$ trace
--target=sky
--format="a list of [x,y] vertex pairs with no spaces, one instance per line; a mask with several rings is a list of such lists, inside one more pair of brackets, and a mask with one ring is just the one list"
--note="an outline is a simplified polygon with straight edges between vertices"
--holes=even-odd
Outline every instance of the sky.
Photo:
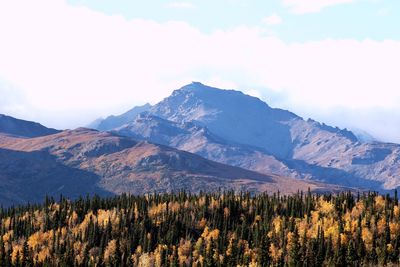
[[400,18],[400,0],[189,0],[185,1],[85,0],[1,0],[0,5],[0,112],[19,118],[37,121],[47,126],[63,129],[87,125],[94,119],[112,114],[120,114],[136,105],[147,103],[155,104],[176,89],[192,81],[197,81],[216,87],[239,90],[260,98],[272,106],[288,109],[307,119],[311,118],[339,127],[366,131],[380,140],[400,143]]

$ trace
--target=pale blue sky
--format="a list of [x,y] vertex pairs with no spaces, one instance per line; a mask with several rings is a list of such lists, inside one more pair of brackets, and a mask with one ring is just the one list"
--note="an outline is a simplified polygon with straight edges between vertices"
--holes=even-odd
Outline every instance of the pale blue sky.
[[[294,42],[312,41],[329,38],[336,39],[345,39],[349,38],[358,40],[369,39],[377,40],[390,39],[400,40],[400,0],[359,0],[348,3],[325,7],[321,11],[303,14],[295,14],[280,0],[213,0],[171,1],[152,0],[148,1],[126,0],[67,0],[70,4],[83,6],[112,15],[121,15],[128,19],[139,18],[163,22],[174,20],[185,21],[204,32],[208,33],[218,30],[226,30],[241,26],[246,26],[266,28],[263,19],[275,13],[282,18],[282,22],[269,30],[285,41]],[[182,8],[175,4],[181,2]]]

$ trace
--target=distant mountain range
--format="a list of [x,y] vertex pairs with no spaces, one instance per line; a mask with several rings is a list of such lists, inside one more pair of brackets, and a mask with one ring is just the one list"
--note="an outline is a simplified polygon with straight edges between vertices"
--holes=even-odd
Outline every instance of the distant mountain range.
[[148,104],[134,108],[124,114],[97,120],[91,126],[94,130],[84,128],[62,131],[47,128],[39,124],[15,119],[4,115],[0,116],[0,203],[7,205],[40,201],[47,194],[55,196],[61,194],[74,198],[80,195],[97,193],[103,195],[127,192],[136,194],[185,190],[196,192],[222,189],[289,193],[309,189],[319,192],[366,189],[385,191],[396,188],[400,185],[400,145],[372,141],[364,142],[350,131],[333,127],[310,120],[305,120],[291,112],[270,107],[265,102],[237,91],[216,89],[196,82],[176,90],[168,97],[154,106]]

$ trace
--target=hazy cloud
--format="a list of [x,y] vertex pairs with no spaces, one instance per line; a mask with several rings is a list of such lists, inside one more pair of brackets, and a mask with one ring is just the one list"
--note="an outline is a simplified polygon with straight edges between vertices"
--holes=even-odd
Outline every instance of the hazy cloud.
[[[54,127],[72,127],[79,126],[99,116],[122,112],[137,104],[154,103],[169,95],[173,89],[195,80],[217,86],[239,89],[255,95],[265,95],[268,101],[273,94],[284,96],[273,103],[310,116],[331,112],[338,109],[371,111],[388,110],[385,120],[375,120],[371,122],[371,133],[386,139],[400,141],[398,135],[400,124],[393,126],[397,131],[379,132],[387,127],[386,123],[400,117],[400,81],[397,76],[400,65],[400,42],[389,40],[381,41],[329,40],[301,43],[287,43],[276,37],[266,36],[261,28],[243,27],[206,34],[183,22],[157,23],[153,21],[136,19],[127,20],[119,16],[110,16],[81,7],[71,7],[61,0],[47,0],[27,1],[0,1],[0,77],[19,90],[24,97],[23,110],[16,112],[9,108],[10,114],[38,120]],[[14,91],[1,91],[2,107],[16,101],[3,98],[14,96]],[[348,124],[358,124],[357,116],[349,116]]]
[[8,83],[0,79],[0,114],[24,114],[26,110],[26,104],[27,104],[23,96],[19,90]]

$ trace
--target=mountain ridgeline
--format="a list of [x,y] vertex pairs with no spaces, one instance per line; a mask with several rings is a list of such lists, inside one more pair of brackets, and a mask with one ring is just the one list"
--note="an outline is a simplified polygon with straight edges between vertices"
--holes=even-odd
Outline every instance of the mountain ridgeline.
[[28,138],[54,134],[60,132],[54,129],[48,128],[38,123],[22,120],[16,119],[12,117],[0,114],[0,133],[5,134],[12,136],[26,137]]
[[165,145],[197,154],[211,160],[263,173],[282,175],[300,179],[312,180],[350,187],[371,189],[384,191],[396,188],[400,185],[400,145],[378,142],[362,142],[350,131],[322,124],[311,119],[306,120],[289,111],[273,108],[258,98],[246,95],[239,91],[218,89],[195,82],[174,91],[171,95],[142,113],[132,118],[130,122],[119,125],[110,131],[118,134]]
[[95,129],[82,128],[60,131],[48,128],[36,123],[16,119],[6,116],[0,116],[0,203],[5,206],[41,201],[45,195],[75,198],[85,194],[107,196],[124,193],[139,194],[159,192],[163,193],[184,190],[196,193],[207,191],[230,190],[237,192],[246,191],[251,193],[276,192],[286,194],[309,190],[320,193],[350,190],[377,190],[382,192],[396,188],[400,185],[400,146],[395,144],[359,141],[352,132],[323,124],[310,119],[306,120],[289,111],[273,108],[259,99],[233,90],[223,90],[196,83],[192,83],[174,91],[171,95],[155,105],[136,107],[121,115],[98,120],[90,126]]
[[93,195],[108,196],[117,194],[128,193],[139,195],[146,193],[179,191],[184,190],[196,193],[203,191],[215,191],[219,189],[257,193],[266,192],[281,192],[285,194],[294,193],[300,190],[306,191],[309,187],[314,192],[338,192],[345,189],[338,186],[330,185],[309,181],[303,181],[278,175],[261,173],[209,160],[195,154],[166,146],[133,139],[110,133],[84,128],[73,130],[68,130],[53,134],[32,138],[4,135],[0,134],[0,204],[4,206],[40,202],[46,195],[56,197],[62,195],[71,199],[75,199],[88,194]]

